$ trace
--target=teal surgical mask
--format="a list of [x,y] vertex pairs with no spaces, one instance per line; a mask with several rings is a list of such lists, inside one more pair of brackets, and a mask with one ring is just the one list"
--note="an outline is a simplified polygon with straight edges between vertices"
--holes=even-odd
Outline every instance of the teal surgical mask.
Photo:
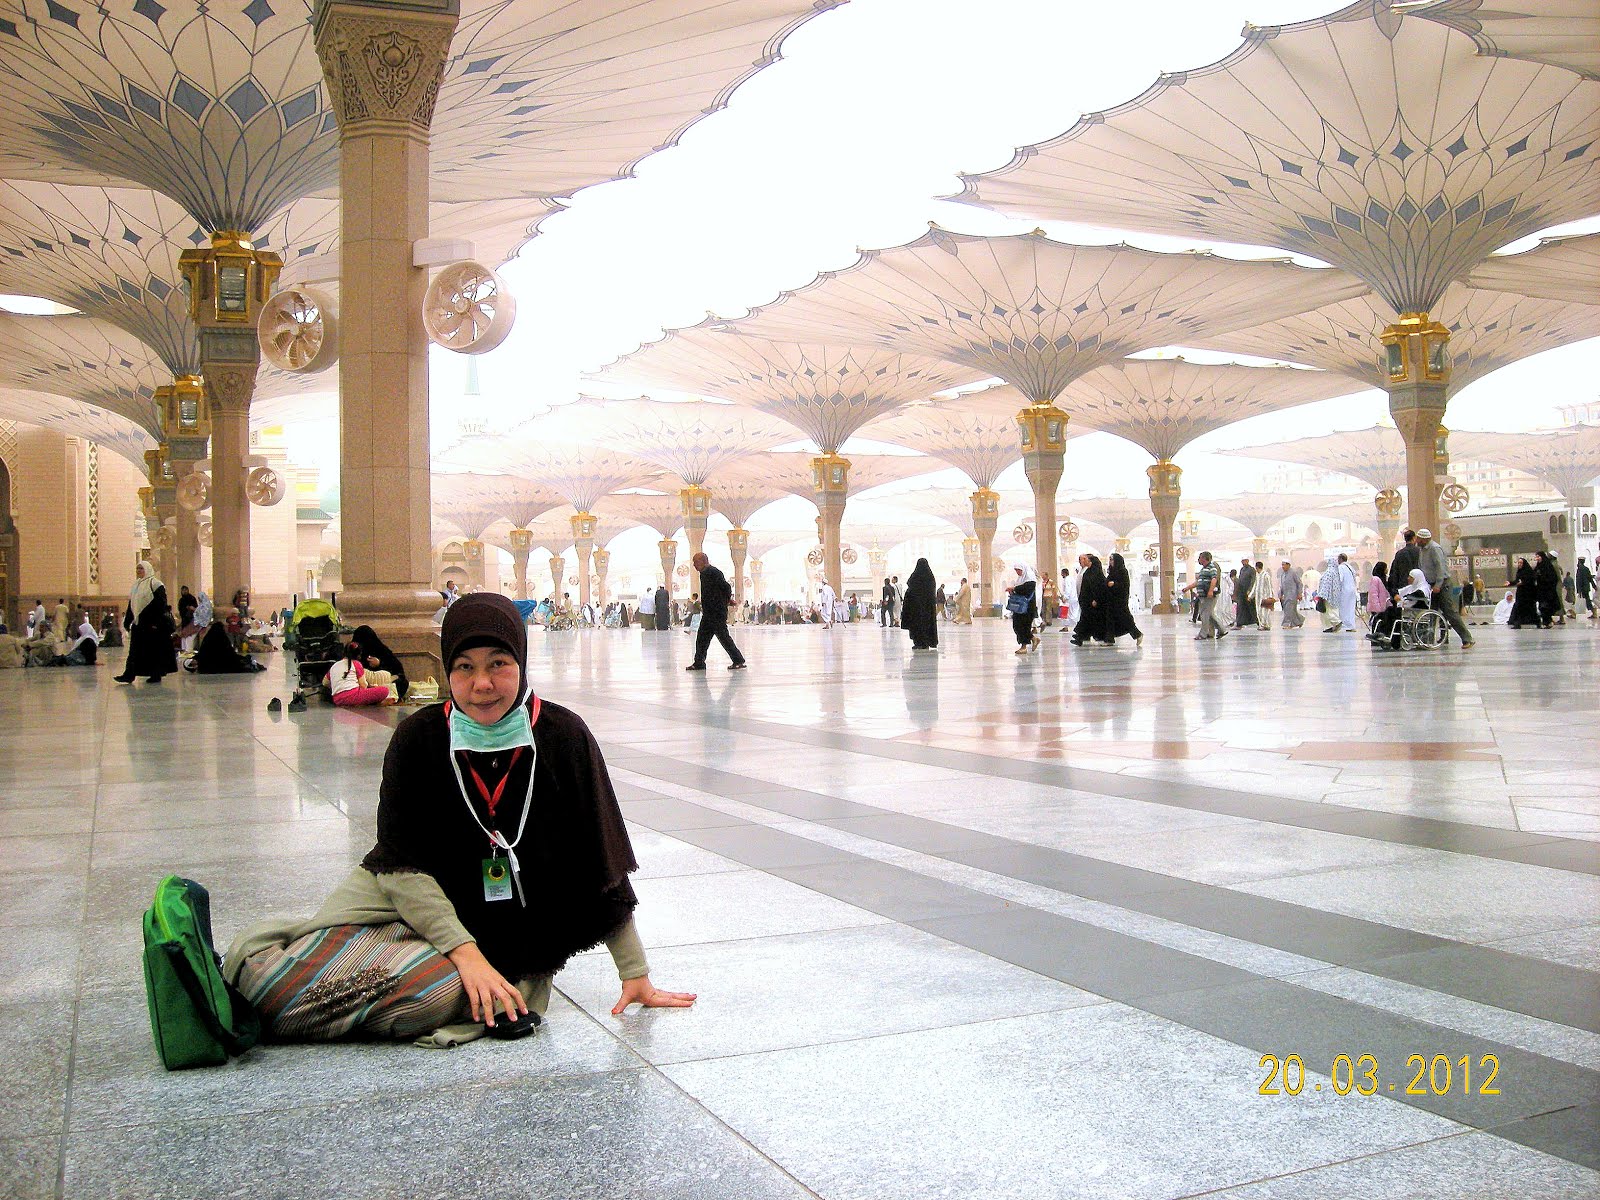
[[490,725],[481,724],[452,704],[448,720],[450,752],[452,756],[459,750],[490,753],[534,745],[529,710],[525,704],[516,704],[498,721]]

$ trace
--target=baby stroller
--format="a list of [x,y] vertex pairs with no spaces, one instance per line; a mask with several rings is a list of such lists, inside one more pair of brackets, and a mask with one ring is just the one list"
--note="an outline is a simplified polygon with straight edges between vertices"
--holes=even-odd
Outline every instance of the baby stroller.
[[342,655],[342,645],[339,633],[339,614],[331,604],[322,599],[308,599],[297,605],[290,617],[287,628],[286,646],[292,643],[298,664],[299,690],[314,691],[319,688],[328,670]]

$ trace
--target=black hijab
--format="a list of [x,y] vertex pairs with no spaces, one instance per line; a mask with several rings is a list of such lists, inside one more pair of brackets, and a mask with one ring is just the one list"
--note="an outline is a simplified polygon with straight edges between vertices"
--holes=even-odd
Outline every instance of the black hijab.
[[370,625],[363,625],[356,628],[350,640],[359,644],[364,667],[366,658],[370,657],[378,659],[378,669],[395,674],[397,682],[405,680],[405,672],[401,662],[379,637]]
[[935,590],[935,579],[927,558],[919,558],[913,570],[908,577],[906,588],[906,598],[909,602],[914,597],[919,601],[925,599],[932,602]]
[[235,650],[224,626],[221,622],[214,621],[202,638],[196,652],[195,661],[195,673],[243,673],[252,669]]
[[1083,569],[1080,576],[1080,604],[1086,608],[1089,602],[1105,599],[1107,592],[1106,577],[1100,558],[1090,553],[1088,566]]
[[[490,963],[511,980],[554,972],[574,954],[598,944],[626,921],[638,902],[627,876],[638,867],[600,749],[584,722],[569,709],[528,697],[535,753],[457,751],[468,790],[465,798],[451,763],[447,705],[430,705],[399,724],[386,754],[377,817],[377,843],[361,864],[372,873],[424,873],[434,877]],[[485,645],[501,646],[516,658],[526,679],[526,628],[512,602],[493,593],[472,593],[451,606],[440,636],[445,666],[463,650]],[[526,798],[529,805],[525,834],[516,847],[526,906],[515,897],[490,902],[484,898],[483,863],[491,849],[481,824],[515,840]],[[490,793],[505,785],[493,815],[471,779],[474,771]]]

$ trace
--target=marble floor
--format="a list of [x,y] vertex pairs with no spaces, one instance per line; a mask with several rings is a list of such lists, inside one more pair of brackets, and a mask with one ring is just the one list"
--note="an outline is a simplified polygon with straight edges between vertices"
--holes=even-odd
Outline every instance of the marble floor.
[[223,1068],[166,1074],[152,1050],[139,967],[140,916],[159,877],[178,871],[211,887],[220,942],[262,916],[308,914],[372,843],[378,772],[397,710],[266,712],[289,688],[281,656],[264,675],[114,686],[111,669],[9,672],[0,681],[0,1195],[8,1197],[549,1197],[950,1199],[1600,1196],[1600,740],[1594,715],[1600,636],[1590,624],[1549,631],[1483,629],[1471,653],[1377,654],[1353,636],[1249,631],[1197,645],[1186,620],[1149,618],[1144,648],[1072,650],[1058,633],[1021,660],[999,622],[943,631],[939,653],[913,655],[902,633],[870,627],[736,629],[752,670],[688,674],[689,638],[634,629],[535,634],[529,659],[540,691],[588,719],[609,761],[641,863],[639,920],[657,985],[700,993],[695,1009],[609,1015],[616,975],[604,951],[573,960],[537,1038],[437,1052],[391,1045],[265,1046]]

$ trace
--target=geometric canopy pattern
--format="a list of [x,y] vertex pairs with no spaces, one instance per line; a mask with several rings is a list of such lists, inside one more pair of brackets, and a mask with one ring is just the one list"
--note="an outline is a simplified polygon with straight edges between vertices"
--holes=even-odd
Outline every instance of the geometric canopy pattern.
[[143,456],[146,450],[155,448],[157,442],[149,433],[128,419],[109,410],[60,396],[0,386],[0,419],[19,421],[52,429],[64,435],[82,438],[121,455],[143,473],[147,465]]
[[499,471],[552,490],[579,512],[593,512],[593,505],[608,492],[646,484],[660,473],[656,466],[596,443],[584,444],[552,440],[543,420],[536,416],[501,435],[476,434],[468,436],[434,456],[439,463],[480,471]]
[[0,313],[0,385],[43,393],[37,402],[42,411],[52,403],[51,396],[64,397],[118,414],[158,439],[161,432],[154,398],[154,388],[171,381],[164,365],[146,345],[115,327],[85,316],[29,317]]
[[1600,305],[1600,233],[1542,239],[1536,247],[1519,253],[1493,256],[1483,262],[1468,275],[1465,282],[1476,288],[1505,291],[1577,304]]
[[[1029,403],[1014,387],[1000,386],[942,401],[916,403],[884,419],[873,422],[859,431],[861,437],[914,449],[941,460],[963,471],[977,488],[991,488],[999,475],[1021,458],[1017,413]],[[972,525],[971,502],[967,492],[956,493],[966,508],[965,525]],[[1066,432],[1070,438],[1083,431],[1071,427]]]
[[1218,451],[1223,454],[1299,464],[1323,471],[1350,475],[1377,490],[1405,487],[1406,479],[1406,454],[1403,438],[1393,426],[1380,425],[1359,430],[1345,431],[1273,444]]
[[158,354],[171,375],[199,373],[198,342],[176,261],[196,223],[177,203],[144,189],[114,189],[7,180],[0,182],[0,291],[41,296],[110,322],[141,340]]
[[[1193,501],[1193,506],[1198,510],[1236,522],[1249,530],[1254,537],[1266,538],[1270,530],[1291,516],[1302,513],[1318,513],[1345,501],[1327,494],[1276,492],[1245,492],[1233,496]],[[1371,499],[1361,497],[1359,518],[1370,523],[1373,511]]]
[[1578,72],[1592,80],[1600,80],[1600,10],[1592,0],[1538,0],[1537,4],[1521,3],[1485,6],[1484,0],[1434,0],[1433,4],[1417,7],[1417,15],[1454,28],[1472,37],[1481,54],[1552,64]]
[[1303,268],[1284,261],[1245,261],[1204,253],[1160,253],[1127,246],[1082,246],[1053,241],[1041,233],[988,237],[951,233],[935,226],[907,245],[866,252],[850,267],[826,274],[740,320],[735,328],[753,336],[876,347],[958,363],[985,377],[997,377],[1016,387],[1030,404],[1052,402],[1075,377],[1128,354],[1318,307],[1363,293],[1365,286],[1344,272]]
[[[814,455],[803,451],[779,451],[748,456],[730,465],[725,472],[735,482],[751,481],[780,488],[787,493],[815,503],[812,464]],[[937,468],[924,457],[915,455],[851,454],[848,483],[852,494],[868,491],[877,487],[928,473]]]
[[[713,318],[689,328],[674,330],[605,368],[604,375],[640,386],[666,387],[745,405],[788,423],[826,452],[835,452],[859,427],[910,402],[983,379],[986,372],[895,349],[823,344],[826,339],[756,337],[748,334],[745,323],[730,324]],[[771,445],[794,439],[780,436]]]
[[1107,497],[1059,503],[1062,522],[1070,519],[1076,522],[1090,521],[1108,528],[1118,538],[1128,538],[1136,527],[1154,520],[1149,500],[1145,498]]
[[1090,115],[1053,140],[1023,149],[999,171],[966,179],[960,199],[1006,213],[1284,248],[1342,267],[1369,283],[1396,312],[1430,312],[1443,291],[1502,245],[1600,209],[1600,87],[1561,67],[1478,55],[1473,40],[1455,28],[1393,11],[1388,0],[1361,0],[1327,17],[1281,27],[1247,27],[1241,47],[1211,66],[1161,77],[1146,93],[1116,108]]
[[719,467],[746,455],[795,440],[794,431],[784,423],[740,405],[695,401],[676,403],[643,398],[630,400],[580,401],[551,411],[550,418],[559,416],[584,428],[584,432],[672,473],[688,485],[703,486]]
[[456,474],[434,473],[431,478],[430,488],[431,506],[435,519],[448,522],[470,538],[482,540],[487,529],[503,519],[519,527],[564,504],[561,495],[553,490],[519,478],[498,475]]
[[1448,440],[1453,462],[1475,461],[1492,463],[1535,476],[1578,506],[1592,503],[1592,497],[1579,495],[1600,477],[1600,427],[1578,424],[1553,433],[1501,434],[1494,433],[1454,432]]
[[1158,460],[1170,460],[1193,439],[1246,418],[1361,391],[1363,384],[1327,371],[1190,362],[1179,357],[1170,359],[1122,359],[1077,379],[1057,402],[1082,427],[1114,434],[1140,446]]
[[[1451,394],[1509,364],[1538,353],[1600,335],[1600,306],[1537,298],[1451,284],[1430,314],[1450,331]],[[1307,313],[1194,342],[1197,347],[1300,363],[1355,378],[1374,388],[1387,387],[1379,333],[1392,319],[1375,296],[1370,295]]]
[[[0,176],[113,186],[136,183],[175,198],[207,230],[256,231],[284,206],[304,196],[329,193],[338,183],[338,133],[315,50],[311,0],[277,0],[200,4],[163,0],[97,5],[87,0],[20,0],[21,13],[0,19],[0,67],[10,112],[0,136]],[[565,197],[577,188],[627,174],[639,157],[673,144],[692,123],[725,104],[729,91],[773,58],[787,33],[836,0],[742,0],[737,6],[706,0],[587,0],[582,4],[552,4],[542,0],[464,0],[438,97],[432,137],[433,198],[445,201]]]

